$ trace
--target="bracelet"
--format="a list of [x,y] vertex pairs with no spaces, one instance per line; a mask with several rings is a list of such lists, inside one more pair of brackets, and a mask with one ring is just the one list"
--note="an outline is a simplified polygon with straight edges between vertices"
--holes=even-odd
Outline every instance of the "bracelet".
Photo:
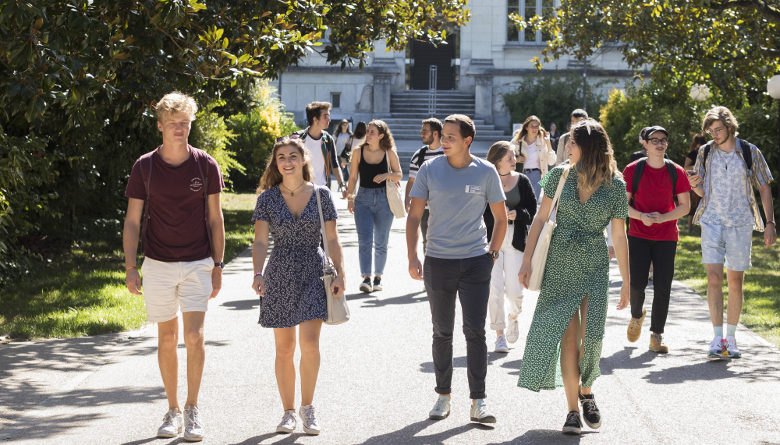
[[256,272],[258,273],[255,273],[254,277],[261,276],[261,277],[263,276],[261,272]]
[[135,266],[131,266],[126,268],[126,272],[130,270],[131,269],[136,269],[137,271],[137,267]]
[[768,224],[772,224],[776,226],[776,225],[775,221],[769,221],[765,223]]
[[355,195],[353,194],[348,194],[347,197],[348,200],[353,200],[355,199]]

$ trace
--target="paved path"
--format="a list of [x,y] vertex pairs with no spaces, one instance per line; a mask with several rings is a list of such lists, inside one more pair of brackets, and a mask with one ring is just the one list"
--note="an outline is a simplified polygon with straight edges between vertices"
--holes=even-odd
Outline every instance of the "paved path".
[[[430,313],[423,285],[407,276],[403,219],[394,221],[384,292],[368,295],[358,293],[357,243],[354,222],[340,201],[340,230],[347,260],[348,294],[354,319],[341,326],[324,326],[321,342],[322,363],[315,403],[324,432],[318,437],[274,434],[282,410],[273,373],[273,332],[257,325],[257,301],[250,288],[252,267],[249,255],[233,260],[225,270],[225,287],[206,315],[207,360],[200,403],[207,430],[206,444],[300,443],[305,444],[531,444],[539,443],[584,444],[780,444],[780,352],[741,326],[737,335],[744,355],[741,360],[709,362],[703,355],[712,333],[705,300],[675,282],[666,337],[672,353],[662,357],[646,351],[650,335],[645,331],[637,343],[628,343],[624,334],[630,313],[615,311],[620,278],[613,266],[612,294],[601,365],[603,375],[594,386],[604,421],[598,432],[585,428],[582,437],[563,436],[560,432],[566,413],[564,390],[535,393],[515,387],[524,343],[537,296],[527,295],[520,320],[521,338],[509,354],[490,353],[487,384],[488,402],[499,421],[493,430],[469,422],[464,338],[456,328],[452,416],[440,422],[427,420],[427,413],[434,403]],[[137,333],[0,345],[0,441],[27,444],[172,444],[183,440],[158,440],[153,436],[167,407],[156,360],[156,329],[152,327]],[[180,345],[180,382],[184,382],[184,345]],[[496,334],[487,334],[491,349]]]

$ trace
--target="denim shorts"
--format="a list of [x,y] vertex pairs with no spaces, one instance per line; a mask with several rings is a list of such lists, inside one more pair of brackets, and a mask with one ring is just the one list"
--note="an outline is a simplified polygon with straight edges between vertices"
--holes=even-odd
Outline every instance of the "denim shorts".
[[747,271],[751,266],[751,253],[753,229],[753,225],[731,227],[701,222],[701,236],[702,264],[724,264],[726,269],[734,271]]

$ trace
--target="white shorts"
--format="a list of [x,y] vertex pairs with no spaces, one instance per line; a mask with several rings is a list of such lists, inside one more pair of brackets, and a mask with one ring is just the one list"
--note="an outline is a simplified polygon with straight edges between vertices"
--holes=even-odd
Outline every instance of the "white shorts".
[[730,227],[700,222],[701,230],[702,264],[724,264],[726,269],[734,271],[746,271],[752,266],[751,257],[753,225]]
[[179,311],[183,312],[206,312],[208,304],[209,297],[212,292],[212,283],[211,274],[214,267],[213,259],[209,257],[202,260],[190,262],[162,262],[146,257],[143,262],[141,268],[143,275],[142,285],[147,309],[148,320],[152,322],[165,322],[176,318]]

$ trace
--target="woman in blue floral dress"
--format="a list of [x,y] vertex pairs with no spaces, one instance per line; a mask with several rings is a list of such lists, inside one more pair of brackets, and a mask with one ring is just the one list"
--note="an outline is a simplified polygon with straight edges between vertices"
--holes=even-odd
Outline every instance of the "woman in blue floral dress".
[[[298,334],[301,352],[300,366],[302,401],[299,413],[305,433],[318,434],[320,430],[312,403],[320,363],[319,338],[323,320],[327,318],[325,288],[321,278],[326,258],[320,243],[322,239],[316,192],[320,194],[328,246],[337,274],[331,286],[334,296],[344,298],[344,270],[341,247],[336,227],[337,214],[329,189],[311,183],[314,178],[307,149],[299,139],[284,138],[276,143],[260,184],[256,208],[252,219],[255,223],[255,237],[253,247],[254,278],[252,287],[261,298],[259,323],[264,327],[273,328],[276,346],[276,377],[285,412],[276,432],[289,433],[294,432],[297,422],[295,415],[295,367],[293,359]],[[263,267],[269,243],[269,232],[273,235],[274,247],[264,271]]]
[[606,226],[611,225],[613,242],[623,283],[618,310],[627,307],[629,300],[628,250],[624,223],[629,213],[625,185],[617,168],[608,136],[601,126],[590,118],[572,128],[570,140],[566,147],[570,154],[571,166],[555,167],[540,183],[544,190],[541,206],[532,224],[519,277],[522,284],[527,288],[530,277],[533,252],[550,210],[559,183],[568,169],[557,212],[557,225],[552,236],[540,293],[528,336],[520,371],[518,386],[537,391],[564,385],[569,411],[562,431],[567,434],[581,434],[581,425],[578,401],[583,405],[583,417],[590,428],[599,428],[601,419],[591,388],[600,371],[599,367],[608,303],[609,275],[609,255],[604,233]]

